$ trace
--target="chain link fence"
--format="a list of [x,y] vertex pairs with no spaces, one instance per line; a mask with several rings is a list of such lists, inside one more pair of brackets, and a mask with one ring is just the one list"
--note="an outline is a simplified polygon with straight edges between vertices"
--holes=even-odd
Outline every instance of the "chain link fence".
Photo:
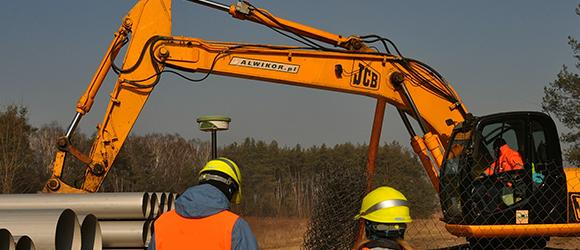
[[343,249],[350,249],[355,241],[358,232],[357,223],[354,217],[358,212],[362,200],[366,185],[366,180],[363,168],[352,167],[336,171],[326,170],[319,174],[319,178],[318,187],[315,191],[315,202],[304,240],[304,248],[312,250]]
[[[412,219],[404,238],[416,249],[580,249],[580,237],[569,234],[578,230],[580,224],[567,224],[571,222],[578,223],[580,215],[580,193],[569,192],[580,189],[580,169],[571,169],[553,168],[554,173],[536,165],[534,172],[544,174],[541,183],[529,170],[513,171],[474,180],[463,175],[446,175],[447,180],[443,180],[440,207],[429,216],[412,216],[419,213],[420,204],[411,207]],[[358,223],[352,219],[358,211],[365,187],[364,169],[360,168],[321,173],[315,199],[315,203],[304,239],[303,249],[352,249],[356,238]],[[409,200],[415,203],[422,203],[421,199]]]

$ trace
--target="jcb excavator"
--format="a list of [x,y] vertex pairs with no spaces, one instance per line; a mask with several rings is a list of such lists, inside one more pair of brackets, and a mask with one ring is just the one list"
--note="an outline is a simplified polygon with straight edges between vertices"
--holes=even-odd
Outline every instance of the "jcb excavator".
[[[53,174],[44,188],[44,192],[94,192],[98,191],[145,103],[164,73],[171,72],[185,76],[178,71],[201,74],[200,78],[187,80],[201,81],[211,74],[216,74],[367,96],[376,99],[375,115],[369,146],[367,183],[370,190],[385,107],[388,102],[396,108],[410,135],[412,148],[419,158],[434,188],[438,191],[447,230],[452,234],[474,240],[497,238],[532,239],[542,246],[550,236],[580,236],[580,170],[563,168],[558,136],[554,122],[547,115],[537,112],[512,112],[481,116],[470,114],[458,94],[438,72],[421,61],[403,57],[391,40],[376,35],[356,36],[341,36],[277,17],[244,1],[229,6],[207,0],[189,0],[228,13],[235,18],[250,21],[267,26],[296,40],[305,46],[286,46],[262,44],[209,41],[197,38],[171,35],[171,0],[139,0],[124,19],[86,91],[77,103],[75,115],[65,135],[58,140],[58,150],[53,166]],[[110,68],[119,76],[89,155],[82,153],[71,144],[71,138],[82,116],[89,112],[97,93]],[[498,138],[504,139],[511,148],[519,152],[524,162],[523,169],[498,173],[480,179],[480,174],[497,158],[491,145]],[[87,165],[84,180],[80,187],[71,186],[61,180],[65,158],[69,153]],[[120,50],[129,43],[122,66],[116,66],[114,62]],[[415,119],[421,131],[418,135],[409,118]],[[371,43],[381,43],[385,50],[377,50]],[[500,198],[492,197],[487,190],[494,190]]]

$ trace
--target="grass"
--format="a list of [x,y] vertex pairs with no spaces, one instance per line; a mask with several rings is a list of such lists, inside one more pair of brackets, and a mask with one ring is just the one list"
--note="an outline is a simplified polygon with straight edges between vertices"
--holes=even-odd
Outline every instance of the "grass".
[[308,219],[290,218],[275,218],[253,217],[246,217],[245,219],[247,220],[256,236],[260,249],[270,249],[285,250],[300,249],[303,242],[303,237],[306,231]]

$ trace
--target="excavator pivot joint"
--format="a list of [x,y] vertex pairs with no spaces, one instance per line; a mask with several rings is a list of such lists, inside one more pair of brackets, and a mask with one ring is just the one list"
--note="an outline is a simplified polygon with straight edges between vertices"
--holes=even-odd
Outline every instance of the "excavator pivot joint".
[[390,76],[390,80],[394,87],[399,88],[403,82],[405,77],[403,73],[396,71],[398,72],[393,72]]
[[57,179],[53,178],[49,179],[46,185],[46,187],[52,191],[57,191],[60,187],[60,183]]

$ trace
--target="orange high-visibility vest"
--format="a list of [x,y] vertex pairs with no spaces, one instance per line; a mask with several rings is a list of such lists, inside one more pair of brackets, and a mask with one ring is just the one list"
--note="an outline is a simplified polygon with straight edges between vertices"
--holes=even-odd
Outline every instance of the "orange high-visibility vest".
[[[500,155],[497,161],[493,162],[490,167],[485,170],[485,172],[489,177],[495,173],[501,173],[507,171],[524,169],[523,166],[523,162],[522,158],[518,152],[512,149],[506,144],[506,145],[501,146],[500,151]],[[499,167],[500,168],[496,169],[496,163],[499,162]]]
[[232,230],[239,216],[227,210],[222,211],[216,214],[202,218],[189,218],[183,217],[176,213],[174,209],[161,215],[154,223],[156,250],[196,249],[231,249]]

